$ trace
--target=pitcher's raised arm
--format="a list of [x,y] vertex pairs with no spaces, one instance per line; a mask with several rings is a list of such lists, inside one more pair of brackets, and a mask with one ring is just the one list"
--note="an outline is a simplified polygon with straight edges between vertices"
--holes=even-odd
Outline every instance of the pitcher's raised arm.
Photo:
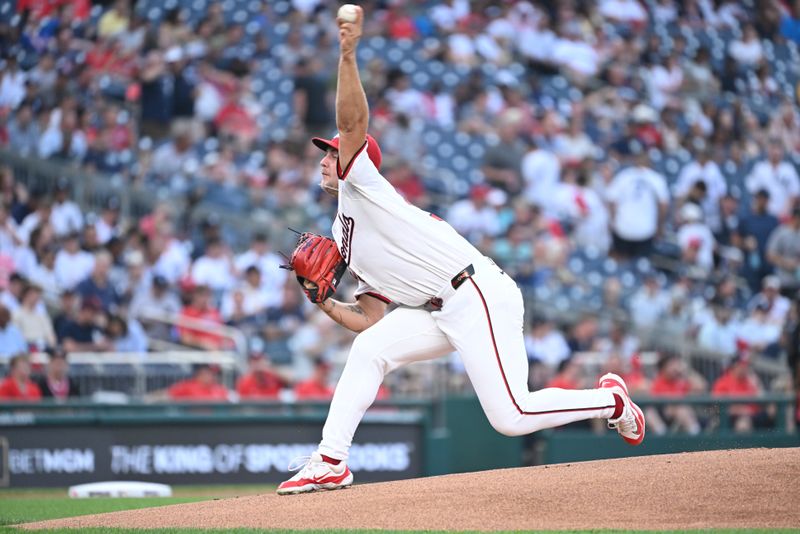
[[369,112],[367,100],[360,79],[356,57],[356,49],[362,33],[363,21],[363,11],[361,7],[356,7],[357,15],[355,22],[347,22],[338,18],[340,49],[336,101],[336,122],[340,137],[339,146],[339,171],[346,169],[351,160],[365,142],[369,119]]

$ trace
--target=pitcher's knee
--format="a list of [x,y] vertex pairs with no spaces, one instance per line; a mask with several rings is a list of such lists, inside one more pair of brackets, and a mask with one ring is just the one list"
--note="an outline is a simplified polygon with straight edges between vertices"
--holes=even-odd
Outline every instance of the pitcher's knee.
[[348,363],[352,361],[357,362],[361,365],[366,364],[373,364],[378,366],[384,370],[386,364],[382,357],[382,350],[380,345],[375,337],[369,334],[368,330],[357,335],[352,344],[348,358]]
[[529,433],[520,423],[520,419],[519,414],[497,414],[491,415],[487,414],[490,423],[497,432],[510,437],[523,435]]

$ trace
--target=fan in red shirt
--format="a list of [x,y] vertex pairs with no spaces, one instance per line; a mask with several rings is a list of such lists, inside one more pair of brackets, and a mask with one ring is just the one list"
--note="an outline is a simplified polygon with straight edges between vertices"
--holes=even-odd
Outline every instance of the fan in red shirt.
[[[192,291],[191,303],[180,311],[180,318],[206,321],[212,325],[222,325],[222,319],[219,311],[211,306],[211,298],[210,289],[205,286],[196,286]],[[224,348],[225,342],[225,337],[199,327],[189,327],[179,326],[178,330],[181,342],[188,345],[196,346],[211,350]]]
[[236,390],[242,399],[277,399],[281,390],[288,385],[276,372],[271,369],[270,362],[266,354],[256,352],[252,354],[249,359],[249,371],[246,375],[241,376],[237,383]]
[[10,367],[8,376],[0,383],[0,399],[19,401],[39,401],[41,398],[41,392],[37,384],[30,379],[31,369],[27,356],[15,356],[10,361]]
[[[762,389],[759,379],[750,366],[750,355],[746,352],[741,352],[733,361],[725,372],[713,383],[712,394],[716,396],[755,397],[760,396]],[[749,432],[756,426],[764,426],[769,420],[758,404],[737,404],[730,406],[729,411],[735,431],[744,433]]]
[[575,358],[568,358],[559,364],[559,373],[546,384],[546,388],[557,388],[571,390],[583,389],[583,384],[584,380],[582,374],[582,369]]
[[[653,396],[672,397],[684,397],[692,393],[698,393],[704,391],[706,387],[705,381],[688,369],[683,359],[677,354],[668,353],[663,355],[658,364],[658,373],[652,383],[650,392]],[[668,425],[677,430],[683,431],[693,435],[700,434],[701,428],[696,413],[692,406],[686,404],[664,405],[659,413],[665,425]]]
[[330,364],[321,359],[317,359],[314,365],[314,369],[312,375],[308,380],[297,383],[294,387],[294,393],[297,400],[328,400],[332,398],[334,390],[329,384]]
[[216,369],[209,365],[204,364],[197,367],[193,377],[173,384],[167,391],[169,397],[174,400],[220,401],[228,401],[228,390],[218,382],[218,375]]

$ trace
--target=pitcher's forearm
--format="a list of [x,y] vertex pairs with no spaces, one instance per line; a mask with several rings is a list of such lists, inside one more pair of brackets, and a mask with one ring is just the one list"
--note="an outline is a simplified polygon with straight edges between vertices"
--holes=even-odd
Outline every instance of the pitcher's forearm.
[[345,303],[332,299],[328,299],[323,302],[318,304],[319,308],[337,323],[354,332],[360,332],[366,329],[374,323],[358,303]]
[[338,130],[342,133],[358,133],[360,129],[366,134],[369,117],[368,103],[360,79],[355,52],[340,55],[336,99],[336,120]]

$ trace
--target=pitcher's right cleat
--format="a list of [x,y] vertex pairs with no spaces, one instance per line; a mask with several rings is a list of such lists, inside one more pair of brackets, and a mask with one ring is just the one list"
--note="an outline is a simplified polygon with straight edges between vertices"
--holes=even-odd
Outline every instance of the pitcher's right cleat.
[[642,410],[631,400],[624,380],[618,375],[612,373],[608,373],[599,379],[599,387],[609,389],[614,393],[620,396],[623,402],[623,408],[622,413],[617,419],[608,419],[608,428],[615,429],[626,442],[632,445],[638,445],[643,441],[645,434],[645,419]]
[[[289,465],[289,470],[300,469],[298,473],[288,480],[281,483],[277,489],[278,495],[285,495],[311,492],[321,490],[330,490],[348,487],[353,484],[353,475],[343,460],[337,466],[324,461],[318,452],[314,452],[310,457],[302,457],[295,460]],[[297,464],[298,460],[305,463]]]

